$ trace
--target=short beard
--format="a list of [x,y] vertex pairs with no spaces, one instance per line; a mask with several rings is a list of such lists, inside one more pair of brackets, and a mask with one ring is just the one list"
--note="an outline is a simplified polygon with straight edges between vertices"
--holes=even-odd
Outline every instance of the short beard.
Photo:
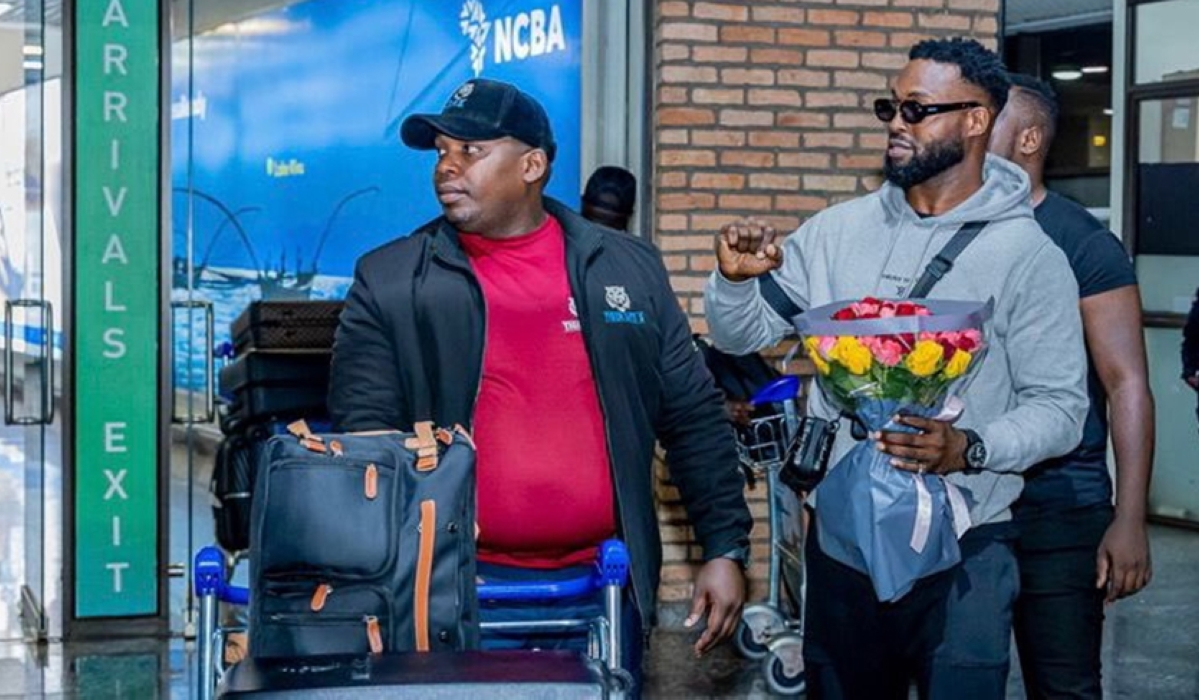
[[948,141],[930,143],[923,151],[915,152],[906,164],[899,165],[888,156],[884,156],[884,175],[888,181],[906,191],[912,187],[923,183],[962,162],[965,154],[964,140]]

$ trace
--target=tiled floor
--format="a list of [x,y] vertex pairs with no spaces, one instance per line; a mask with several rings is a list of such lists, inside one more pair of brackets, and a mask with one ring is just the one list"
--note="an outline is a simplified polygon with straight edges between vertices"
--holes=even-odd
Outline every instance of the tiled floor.
[[[1109,615],[1104,651],[1106,697],[1134,700],[1194,700],[1199,697],[1199,533],[1156,527],[1152,531],[1156,575],[1152,586],[1141,595],[1115,605]],[[103,698],[136,700],[193,697],[195,665],[193,644],[177,641],[33,647],[18,642],[0,643],[0,698]],[[690,654],[691,633],[659,630],[655,635],[648,661],[646,698],[762,698],[770,696],[757,665],[738,659],[730,648],[721,649],[699,662]],[[1014,670],[1009,685],[1010,698],[1022,698],[1018,670]]]

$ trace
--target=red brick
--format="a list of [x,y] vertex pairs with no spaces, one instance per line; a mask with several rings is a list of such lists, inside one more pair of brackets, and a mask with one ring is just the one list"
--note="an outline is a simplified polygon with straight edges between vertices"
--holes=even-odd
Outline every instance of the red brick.
[[886,91],[888,84],[888,77],[882,74],[857,70],[859,71],[836,71],[835,76],[835,86],[880,91]]
[[948,0],[948,5],[950,9],[979,11],[993,13],[998,13],[1000,4],[999,0]]
[[[693,271],[708,273],[712,272],[716,266],[715,254],[709,254],[707,255],[693,255],[689,256],[689,269]],[[724,205],[720,205],[724,208]]]
[[994,36],[998,29],[997,17],[991,16],[976,16],[974,20],[974,31],[976,35],[979,34],[987,35],[980,41],[985,45],[991,47],[994,43]]
[[942,8],[945,4],[945,0],[894,0],[893,7],[907,7],[930,8]]
[[794,133],[775,131],[757,131],[749,133],[749,146],[757,147],[799,148],[799,135]]
[[734,89],[695,88],[692,92],[692,99],[695,104],[744,104],[745,100],[745,90]]
[[803,179],[804,190],[836,191],[855,191],[857,183],[857,178],[852,176],[834,175],[805,175]]
[[659,88],[658,99],[660,103],[671,104],[686,103],[688,100],[688,90],[684,87],[677,87],[663,86]]
[[715,115],[711,110],[679,107],[672,107],[668,108],[659,108],[657,111],[658,125],[702,125],[715,123]]
[[756,69],[726,68],[721,71],[721,82],[726,85],[773,85],[775,81],[774,71],[767,69]]
[[731,109],[725,109],[720,112],[719,120],[721,125],[730,126],[771,126],[774,122],[774,118],[772,113],[768,111],[755,111]]
[[658,13],[660,17],[669,17],[673,18],[680,17],[687,17],[690,13],[690,2],[674,1],[664,1],[657,4]]
[[845,50],[812,50],[807,52],[807,62],[809,66],[856,68],[859,64],[860,58],[858,53]]
[[778,162],[780,168],[815,170],[829,170],[831,161],[831,155],[827,153],[800,151],[779,153]]
[[808,108],[835,107],[842,107],[855,108],[859,106],[859,98],[857,94],[851,92],[839,91],[834,92],[816,91],[807,92],[806,99]]
[[817,128],[827,128],[829,125],[829,115],[823,113],[813,112],[790,111],[779,113],[776,118],[777,126],[784,127]]
[[885,150],[888,138],[887,132],[883,131],[869,133],[860,133],[858,136],[858,148],[877,152],[881,154]]
[[670,40],[715,42],[719,39],[717,27],[713,25],[670,21],[662,23],[660,30],[661,39]]
[[866,52],[861,55],[862,65],[869,68],[877,68],[891,70],[897,70],[903,67],[908,61],[906,52]]
[[913,26],[914,22],[913,17],[910,13],[904,12],[878,12],[868,11],[863,14],[862,20],[862,24],[870,26],[874,26],[898,28],[904,28]]
[[761,189],[784,190],[794,191],[799,189],[800,183],[799,175],[791,175],[772,173],[770,174],[751,174],[749,178],[749,184],[752,189]]
[[690,46],[684,44],[668,43],[660,44],[660,56],[663,61],[683,61],[689,59],[691,55],[691,50]]
[[720,165],[731,167],[766,168],[771,168],[775,166],[775,157],[773,153],[757,151],[734,150],[723,152],[720,157]]
[[779,84],[788,85],[795,85],[803,87],[827,87],[830,83],[830,74],[828,71],[799,69],[784,69],[777,72],[777,79]]
[[949,14],[936,14],[920,13],[918,20],[919,26],[934,29],[942,29],[958,31],[969,31],[971,24],[969,16]]
[[837,10],[813,9],[808,12],[808,23],[818,25],[857,25],[859,22],[859,13],[855,11]]
[[804,134],[804,148],[820,148],[849,149],[853,147],[854,141],[854,136],[848,133],[832,132],[815,132]]
[[[686,215],[678,214],[662,214],[658,216],[657,228],[660,230],[675,231],[684,231],[688,230],[688,219]],[[659,246],[663,249],[669,249],[674,243],[685,241],[685,237],[675,236],[661,239]],[[666,241],[672,241],[669,246]]]
[[687,172],[676,171],[674,172],[663,172],[658,175],[658,186],[661,188],[681,188],[687,186]]
[[679,255],[664,255],[663,258],[664,265],[668,271],[678,271],[688,269],[689,260],[687,255],[677,254]]
[[749,9],[741,5],[721,4],[706,2],[697,2],[692,9],[692,15],[697,18],[742,22],[749,21]]
[[750,55],[750,60],[756,64],[780,64],[790,66],[803,65],[803,52],[796,50],[770,48],[762,48],[760,49],[753,49]]
[[665,149],[659,152],[658,163],[663,167],[693,166],[698,167],[711,167],[716,165],[716,155],[714,151],[702,150],[687,150]]
[[831,36],[829,32],[824,30],[781,28],[778,33],[778,42],[782,44],[823,47],[831,45]]
[[796,8],[776,6],[753,7],[753,18],[754,22],[803,24],[805,20],[804,10]]
[[707,280],[706,276],[684,276],[675,274],[671,276],[671,281],[673,289],[677,292],[687,292],[698,293],[703,291],[706,285]]
[[[722,213],[720,214],[711,214],[693,215],[690,217],[693,230],[717,232],[725,225],[732,221],[733,217],[727,214]],[[714,239],[711,237],[706,237],[706,245],[696,250],[712,250],[714,246]]]
[[719,205],[720,209],[739,210],[769,211],[772,206],[772,198],[768,195],[738,195],[721,195],[719,198]]
[[707,146],[726,146],[737,147],[744,146],[746,142],[746,136],[744,132],[724,130],[707,131],[695,130],[691,133],[692,142],[696,145]]
[[882,124],[874,115],[872,110],[873,99],[867,101],[869,109],[858,112],[845,112],[834,115],[834,126],[839,129],[879,129],[884,128]]
[[697,63],[744,63],[748,55],[748,49],[741,47],[707,46],[696,46],[692,53],[692,60]]
[[[687,235],[680,235],[660,236],[656,242],[659,248],[664,251],[679,251],[712,250],[714,243],[712,236],[704,234],[689,234]],[[658,217],[661,219],[668,217],[675,219],[681,219],[684,223],[676,230],[691,231],[687,215],[673,214]],[[660,229],[667,227],[659,225]]]
[[718,79],[717,69],[712,67],[683,66],[679,65],[662,66],[659,72],[662,82],[667,84],[682,83],[715,83]]
[[689,132],[685,129],[661,129],[658,133],[658,144],[681,145],[687,145],[689,138]]
[[746,179],[744,175],[732,173],[697,173],[692,176],[691,183],[692,187],[704,189],[729,190],[739,190],[744,188]]
[[899,48],[906,51],[916,44],[925,39],[929,38],[928,33],[922,32],[892,32],[890,35],[890,45],[895,48]]
[[802,106],[802,100],[798,90],[767,89],[749,89],[748,94],[748,104],[752,106],[762,106],[766,105],[781,106]]
[[721,27],[719,34],[721,43],[727,44],[748,43],[760,43],[773,44],[775,40],[775,32],[774,28],[743,25],[730,25]]
[[817,211],[821,210],[827,206],[827,200],[823,198],[806,195],[776,195],[775,200],[775,205],[778,210],[801,211]]
[[835,43],[840,46],[851,46],[882,47],[887,45],[887,36],[884,32],[867,31],[837,30],[833,35]]
[[838,154],[837,159],[837,169],[879,169],[882,165],[882,159],[875,155]]

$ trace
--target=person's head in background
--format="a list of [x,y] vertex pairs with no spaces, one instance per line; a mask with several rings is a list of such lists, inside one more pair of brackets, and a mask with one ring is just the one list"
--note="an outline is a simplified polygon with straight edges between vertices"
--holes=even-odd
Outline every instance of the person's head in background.
[[1015,163],[1027,172],[1031,180],[1034,204],[1044,197],[1045,188],[1043,180],[1045,164],[1055,135],[1060,108],[1057,96],[1052,87],[1042,80],[1023,74],[1010,74],[1012,84],[1007,105],[999,116],[992,134],[989,147],[991,152]]
[[634,175],[626,169],[615,166],[602,166],[593,173],[586,184],[582,197],[582,215],[589,220],[616,230],[628,231],[629,223],[635,207],[636,197],[636,180]]

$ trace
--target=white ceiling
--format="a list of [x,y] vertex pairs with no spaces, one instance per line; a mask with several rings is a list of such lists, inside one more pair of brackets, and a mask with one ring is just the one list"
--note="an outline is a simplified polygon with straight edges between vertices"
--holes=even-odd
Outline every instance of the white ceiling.
[[1023,31],[1036,31],[1062,28],[1105,21],[1110,21],[1113,4],[1112,0],[1005,0],[1005,27],[1009,35]]

